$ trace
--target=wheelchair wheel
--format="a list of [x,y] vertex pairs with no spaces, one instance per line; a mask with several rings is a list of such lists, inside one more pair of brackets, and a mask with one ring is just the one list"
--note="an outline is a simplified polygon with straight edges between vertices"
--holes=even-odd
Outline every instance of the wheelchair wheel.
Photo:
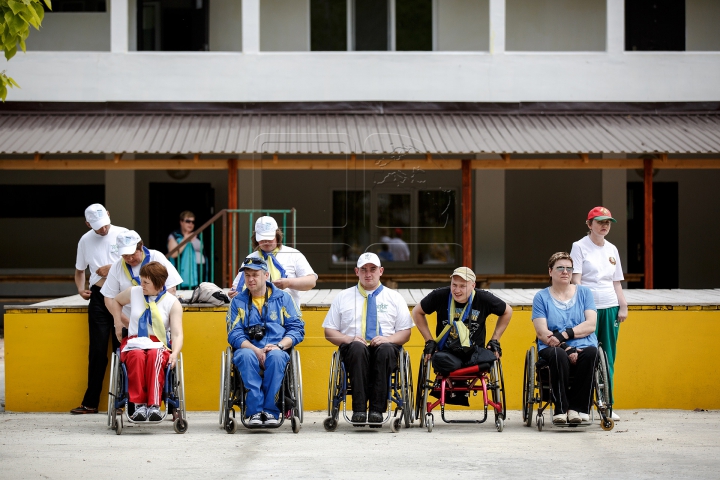
[[[177,396],[179,405],[178,410],[178,417],[186,422],[185,429],[187,431],[186,404],[185,391],[184,368],[183,356],[181,352],[178,357],[177,364],[175,370],[176,370]],[[178,432],[183,434],[184,432]]]
[[338,425],[338,420],[332,417],[327,417],[323,422],[323,426],[326,431],[330,432],[335,431]]
[[220,427],[224,429],[229,433],[233,433],[237,430],[237,425],[231,416],[232,404],[231,393],[232,395],[232,350],[229,346],[223,353],[223,362],[222,378],[221,382],[222,390],[220,397]]
[[117,407],[118,402],[124,398],[124,382],[122,365],[117,354],[113,352],[112,357],[112,361],[114,365],[114,372],[111,368],[111,373],[109,389],[108,415],[111,429],[115,430],[118,435],[118,429],[122,431],[122,410],[118,410]]
[[186,420],[182,418],[178,418],[173,421],[174,430],[175,432],[179,434],[183,434],[187,432],[188,425]]
[[122,415],[119,415],[116,420],[115,428],[114,429],[117,435],[121,435],[123,428],[123,422]]
[[[339,398],[341,389],[340,383],[341,379],[340,370],[340,356],[339,351],[336,350],[332,355],[331,362],[328,391],[328,417],[333,420],[335,424],[335,428],[337,427],[337,423],[339,410],[339,403],[337,407],[334,402]],[[329,430],[326,426],[326,430],[331,431],[335,429]]]
[[115,415],[115,392],[113,387],[116,383],[115,377],[117,373],[116,371],[117,367],[117,354],[113,352],[111,356],[111,361],[108,392],[107,419],[107,426],[113,428],[114,424],[113,419]]
[[532,419],[534,404],[535,381],[536,347],[533,345],[526,354],[525,362],[523,386],[523,398],[522,403],[523,407],[522,412],[524,424],[529,428],[532,424]]
[[611,415],[612,404],[611,403],[607,356],[602,348],[598,346],[598,360],[595,371],[596,397],[598,408],[604,408],[607,415]]
[[[506,403],[504,383],[504,378],[501,360],[497,359],[492,368],[490,379],[494,386],[491,392],[494,403],[500,403],[502,407],[501,412],[496,412],[496,420],[499,416],[503,421],[506,419]],[[502,431],[502,427],[499,427],[498,431]]]
[[291,417],[291,424],[293,433],[299,433],[299,432],[301,428],[301,423],[300,419],[296,416]]
[[423,402],[426,385],[426,378],[427,365],[423,355],[421,355],[420,365],[418,373],[417,388],[414,409],[414,415],[420,422],[420,426],[422,429],[425,425],[425,412],[426,406]]
[[403,418],[399,417],[396,417],[391,420],[390,426],[392,433],[396,433],[401,429],[402,425]]
[[220,381],[219,404],[219,425],[221,429],[224,428],[224,423],[226,406],[225,391],[226,380],[228,375],[227,370],[226,360],[227,352],[222,350],[221,355],[221,364]]
[[234,418],[228,418],[226,422],[224,424],[224,430],[229,434],[233,434],[236,432],[237,428],[237,423]]
[[292,354],[293,369],[292,374],[292,379],[294,387],[295,403],[296,401],[294,417],[297,417],[299,424],[302,424],[303,420],[303,401],[302,378],[302,373],[300,355],[297,350],[293,349]]
[[403,349],[400,355],[400,366],[401,382],[403,405],[402,418],[404,421],[405,428],[410,428],[414,421],[414,413],[413,402],[414,398],[413,393],[412,374],[409,353]]

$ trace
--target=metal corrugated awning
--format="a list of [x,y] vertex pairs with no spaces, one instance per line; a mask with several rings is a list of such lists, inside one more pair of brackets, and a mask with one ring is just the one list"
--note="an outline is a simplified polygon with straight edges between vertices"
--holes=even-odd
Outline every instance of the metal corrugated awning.
[[273,154],[287,155],[328,154],[435,154],[444,155],[485,154],[596,154],[605,153],[628,154],[655,153],[682,154],[715,154],[720,152],[720,115],[658,114],[535,114],[173,114],[9,114],[0,116],[0,153],[5,154]]

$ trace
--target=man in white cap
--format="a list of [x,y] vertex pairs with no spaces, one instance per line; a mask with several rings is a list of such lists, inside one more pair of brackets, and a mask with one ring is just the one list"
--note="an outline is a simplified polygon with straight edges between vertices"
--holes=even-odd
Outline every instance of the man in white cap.
[[[500,338],[511,320],[512,308],[500,299],[486,291],[476,288],[476,277],[473,271],[467,267],[459,267],[452,273],[450,286],[435,289],[418,303],[412,311],[413,319],[426,342],[424,352],[427,358],[432,357],[433,368],[444,375],[460,368],[480,363],[486,363],[482,359],[493,361],[493,353],[496,358],[501,357]],[[486,319],[491,314],[497,315],[498,319],[491,339],[485,351]],[[437,322],[435,336],[431,332],[425,315],[437,312]]]
[[[124,306],[121,313],[119,304],[113,300],[123,291],[133,286],[141,286],[139,275],[140,269],[148,263],[154,261],[159,263],[167,269],[168,277],[165,284],[168,293],[175,295],[177,285],[181,284],[183,280],[171,262],[160,252],[146,247],[138,233],[132,229],[119,234],[116,239],[118,251],[122,258],[116,261],[109,270],[106,281],[101,289],[101,293],[104,297],[105,305],[114,317],[117,312],[128,321],[130,316],[130,304]],[[115,331],[117,338],[121,341],[122,324],[115,325]]]
[[[253,246],[255,250],[249,257],[262,258],[268,263],[271,283],[277,287],[289,293],[299,308],[300,305],[300,292],[310,290],[315,287],[318,276],[315,273],[304,255],[296,249],[282,244],[283,234],[274,218],[267,216],[262,216],[256,222],[253,237]],[[232,288],[227,295],[232,298],[245,287],[242,269],[233,281]]]
[[[402,346],[410,339],[413,324],[406,301],[398,292],[385,287],[379,282],[384,270],[377,255],[373,253],[365,253],[359,256],[355,272],[359,279],[358,285],[344,290],[334,299],[323,323],[326,339],[338,347],[352,386],[352,423],[356,426],[380,427],[387,407],[388,387],[388,378],[397,367],[398,355]],[[365,412],[369,401],[369,415]]]
[[[113,333],[113,317],[106,307],[101,291],[112,264],[120,258],[116,242],[118,234],[125,232],[125,228],[111,225],[109,214],[102,204],[92,204],[85,211],[85,222],[90,230],[79,240],[76,261],[75,282],[78,292],[83,298],[90,301],[88,307],[89,339],[88,374],[88,385],[81,405],[70,412],[74,414],[97,413],[100,394],[108,360],[107,353],[108,339],[111,338],[114,350],[119,347],[119,342]],[[85,268],[90,270],[89,290],[85,288]]]

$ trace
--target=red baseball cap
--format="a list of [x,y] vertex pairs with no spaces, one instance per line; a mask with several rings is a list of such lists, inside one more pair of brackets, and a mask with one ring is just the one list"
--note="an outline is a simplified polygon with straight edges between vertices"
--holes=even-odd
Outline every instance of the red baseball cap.
[[609,220],[613,222],[617,222],[612,216],[611,212],[607,208],[599,206],[592,209],[588,214],[587,220],[590,221],[594,219],[600,221],[605,220]]

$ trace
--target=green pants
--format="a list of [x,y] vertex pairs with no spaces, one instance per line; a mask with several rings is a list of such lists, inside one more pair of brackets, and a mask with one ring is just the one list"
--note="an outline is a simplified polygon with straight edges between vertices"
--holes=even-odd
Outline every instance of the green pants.
[[614,382],[613,378],[614,374],[614,363],[616,356],[616,348],[620,325],[618,319],[619,306],[609,308],[599,309],[597,311],[596,335],[600,344],[607,355],[608,361],[608,371],[610,386],[610,396],[612,402],[614,398],[613,392]]

